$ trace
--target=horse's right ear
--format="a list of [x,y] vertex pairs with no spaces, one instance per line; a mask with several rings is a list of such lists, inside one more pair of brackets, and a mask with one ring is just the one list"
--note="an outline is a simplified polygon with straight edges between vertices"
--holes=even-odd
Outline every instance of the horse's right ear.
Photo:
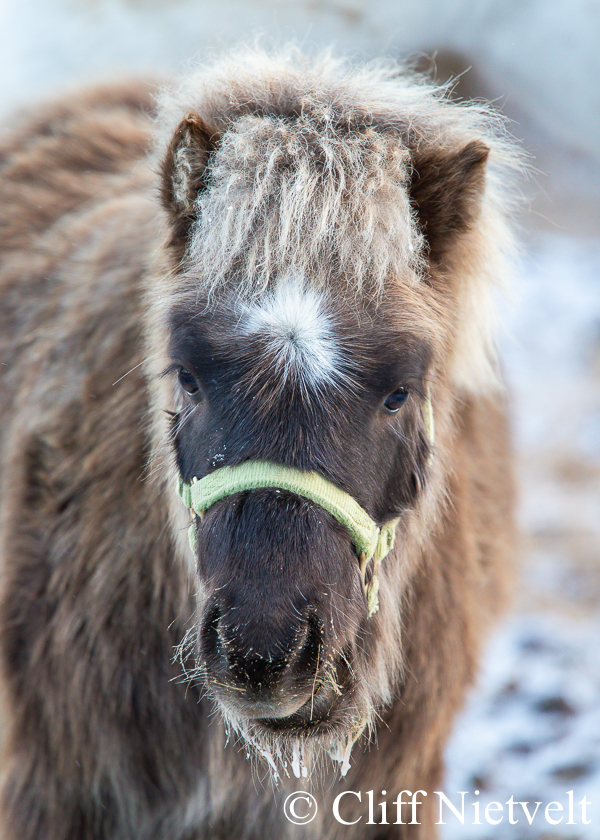
[[219,138],[206,124],[198,114],[191,112],[180,123],[173,136],[162,164],[162,176],[161,195],[162,203],[169,215],[176,239],[183,240],[187,238],[194,215],[194,204],[199,192],[205,187],[205,173],[209,156],[216,146]]

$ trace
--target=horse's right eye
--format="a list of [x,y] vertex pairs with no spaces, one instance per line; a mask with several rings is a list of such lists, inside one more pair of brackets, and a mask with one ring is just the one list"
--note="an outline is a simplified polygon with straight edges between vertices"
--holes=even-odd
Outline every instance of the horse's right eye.
[[178,380],[180,385],[184,391],[191,395],[197,395],[200,389],[197,381],[193,374],[187,369],[181,366],[178,370]]

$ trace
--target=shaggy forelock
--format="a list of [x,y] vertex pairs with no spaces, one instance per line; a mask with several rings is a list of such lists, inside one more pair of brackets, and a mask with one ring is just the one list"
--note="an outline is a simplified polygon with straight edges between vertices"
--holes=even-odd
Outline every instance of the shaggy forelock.
[[196,274],[198,265],[209,269],[198,278],[212,289],[231,281],[231,273],[236,271],[236,286],[241,296],[263,291],[274,277],[292,271],[309,278],[312,284],[325,285],[334,277],[351,284],[354,291],[381,289],[387,277],[415,267],[422,243],[412,218],[406,186],[408,153],[394,140],[371,129],[349,133],[335,124],[333,115],[326,110],[315,117],[314,113],[302,114],[292,122],[282,117],[243,116],[227,131],[213,158],[207,188],[196,200],[197,221],[193,229],[189,257]]

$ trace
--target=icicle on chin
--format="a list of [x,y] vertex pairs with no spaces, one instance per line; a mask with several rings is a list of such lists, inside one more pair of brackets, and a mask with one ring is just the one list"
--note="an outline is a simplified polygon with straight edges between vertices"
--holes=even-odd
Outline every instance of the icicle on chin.
[[256,733],[236,720],[233,726],[246,743],[246,758],[252,761],[252,756],[259,757],[268,767],[272,783],[279,788],[283,776],[290,778],[290,771],[296,779],[308,779],[312,773],[314,761],[318,757],[313,750],[327,754],[334,763],[339,765],[340,774],[342,778],[346,777],[351,767],[351,755],[354,744],[358,741],[368,724],[370,718],[366,717],[357,721],[347,733],[341,733],[330,741],[329,746],[325,743],[316,744],[297,739],[289,741],[286,745],[258,737]]
[[368,721],[365,717],[354,725],[348,734],[345,740],[342,738],[332,741],[328,753],[329,757],[335,762],[340,764],[340,772],[342,777],[346,776],[350,768],[350,759],[353,746],[358,740],[364,731]]
[[345,777],[350,767],[350,757],[354,741],[351,733],[349,733],[345,742],[340,740],[334,742],[328,751],[329,757],[335,762],[340,764],[340,772],[342,777]]
[[271,751],[267,749],[263,749],[257,746],[256,748],[258,752],[267,763],[271,772],[271,777],[273,782],[276,787],[278,787],[280,780],[280,776],[276,766],[275,759]]
[[301,743],[294,743],[292,751],[292,772],[296,778],[307,778],[308,774],[308,770],[305,761],[304,745]]

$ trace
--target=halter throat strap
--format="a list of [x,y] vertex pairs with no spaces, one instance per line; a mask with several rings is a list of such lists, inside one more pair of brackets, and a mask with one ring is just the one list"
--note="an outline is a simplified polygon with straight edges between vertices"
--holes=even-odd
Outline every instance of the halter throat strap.
[[[361,573],[364,583],[367,564],[374,557],[373,573],[366,590],[369,617],[379,609],[378,596],[379,582],[377,574],[379,564],[393,547],[398,518],[389,521],[380,527],[353,497],[314,471],[302,471],[294,468],[263,461],[249,461],[236,466],[223,466],[199,480],[195,478],[188,484],[178,477],[178,492],[186,506],[197,516],[203,517],[205,512],[219,500],[240,492],[258,489],[278,489],[287,491],[316,503],[334,517],[348,532],[359,560]],[[189,530],[191,548],[195,551],[195,521]]]

